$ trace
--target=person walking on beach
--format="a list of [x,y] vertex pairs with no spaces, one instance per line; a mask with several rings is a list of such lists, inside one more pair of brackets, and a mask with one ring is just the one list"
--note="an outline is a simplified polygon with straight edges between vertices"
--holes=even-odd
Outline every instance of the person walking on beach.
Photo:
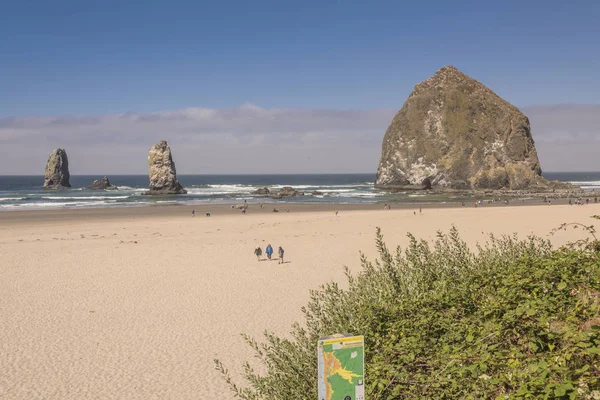
[[273,249],[271,245],[272,244],[268,244],[266,248],[265,252],[267,255],[267,257],[270,261],[273,253]]
[[255,249],[254,253],[257,257],[257,260],[260,261],[260,257],[262,256],[262,250],[260,246]]
[[193,208],[192,213],[192,217],[195,217],[195,211]]
[[280,245],[278,249],[279,260],[279,264],[285,263],[284,262],[284,250]]

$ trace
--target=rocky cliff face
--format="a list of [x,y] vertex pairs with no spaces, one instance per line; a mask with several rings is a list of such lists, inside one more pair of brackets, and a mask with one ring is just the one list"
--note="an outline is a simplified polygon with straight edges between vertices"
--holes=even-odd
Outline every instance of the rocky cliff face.
[[65,150],[60,148],[54,150],[49,157],[45,169],[45,178],[43,188],[50,188],[54,189],[64,187],[71,187],[70,182],[70,175],[67,155]]
[[149,168],[150,190],[146,193],[151,195],[174,194],[185,194],[187,192],[178,181],[176,177],[176,171],[175,164],[172,158],[171,150],[166,141],[161,140],[150,149],[148,158]]
[[526,189],[546,187],[548,183],[541,176],[541,169],[531,132],[528,118],[515,107],[498,96],[487,87],[450,66],[441,69],[432,77],[417,85],[391,123],[384,137],[381,157],[376,180],[376,187],[387,188],[411,186],[417,188],[442,187],[458,189]]

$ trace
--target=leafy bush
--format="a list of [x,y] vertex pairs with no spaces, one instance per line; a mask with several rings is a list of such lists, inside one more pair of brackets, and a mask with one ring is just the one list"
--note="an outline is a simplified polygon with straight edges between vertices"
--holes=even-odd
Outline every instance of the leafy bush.
[[600,357],[598,351],[600,340],[600,261],[597,252],[590,248],[553,250],[549,242],[537,238],[491,237],[487,244],[471,251],[454,228],[447,234],[439,234],[432,246],[409,235],[410,245],[391,254],[378,229],[376,238],[380,259],[372,263],[361,254],[362,271],[354,275],[347,270],[348,289],[343,289],[333,282],[313,291],[308,305],[304,308],[305,324],[293,326],[292,341],[267,333],[262,344],[244,335],[246,341],[254,348],[263,373],[259,373],[247,362],[244,367],[245,385],[237,386],[218,359],[216,365],[237,397],[243,399],[285,400],[317,398],[317,341],[319,337],[337,333],[364,334],[367,399],[382,399],[529,398],[600,398]]

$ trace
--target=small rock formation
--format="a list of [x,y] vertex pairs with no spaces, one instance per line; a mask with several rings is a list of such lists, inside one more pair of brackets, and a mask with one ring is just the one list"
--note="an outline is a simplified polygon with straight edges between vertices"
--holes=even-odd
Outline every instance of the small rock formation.
[[262,187],[264,188],[260,188],[253,192],[252,193],[252,194],[261,195],[269,195],[271,193],[269,189],[266,187]]
[[304,196],[304,192],[299,192],[292,187],[286,186],[287,187],[282,187],[279,191],[279,192],[274,193],[272,197],[276,199],[287,198],[291,197]]
[[311,193],[314,196],[319,195],[323,195],[323,192],[322,192],[315,190]]
[[68,158],[65,150],[60,148],[53,150],[49,157],[45,169],[45,178],[43,187],[46,188],[56,189],[64,187],[71,187],[70,182],[70,176],[68,164]]
[[487,87],[451,66],[447,66],[437,71],[434,76],[417,85],[393,120],[385,133],[375,186],[379,188],[427,189],[439,187],[457,189],[507,189],[511,190],[549,188],[550,183],[543,178],[528,118],[515,107],[497,95]]
[[88,189],[93,190],[98,190],[113,189],[117,187],[112,185],[111,185],[109,180],[107,176],[103,176],[105,177],[101,180],[94,180],[92,184],[88,187]]
[[152,195],[179,194],[185,194],[187,192],[178,181],[176,177],[176,171],[175,164],[172,158],[171,150],[166,141],[162,140],[154,145],[149,151],[148,161],[149,167],[150,190],[145,194]]

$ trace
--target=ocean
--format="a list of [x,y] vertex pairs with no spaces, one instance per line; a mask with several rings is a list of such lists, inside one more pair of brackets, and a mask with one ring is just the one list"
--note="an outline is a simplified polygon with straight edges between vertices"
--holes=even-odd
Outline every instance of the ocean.
[[[117,175],[108,177],[117,188],[112,190],[86,190],[93,180],[102,178],[102,176],[71,176],[72,189],[50,190],[42,189],[43,176],[0,176],[0,211],[36,209],[57,209],[64,208],[141,206],[167,204],[233,204],[246,201],[250,203],[283,203],[287,202],[318,203],[436,202],[454,201],[452,197],[445,197],[415,192],[392,194],[374,188],[375,174],[320,174],[316,175],[297,174],[293,175],[179,175],[178,179],[188,191],[187,195],[167,196],[147,196],[143,194],[148,188],[148,175]],[[556,172],[543,174],[547,179],[570,182],[589,190],[600,190],[600,172]],[[257,189],[265,186],[271,189],[279,189],[284,186],[291,186],[307,195],[288,199],[275,200],[252,194]],[[311,195],[314,190],[322,194]]]

